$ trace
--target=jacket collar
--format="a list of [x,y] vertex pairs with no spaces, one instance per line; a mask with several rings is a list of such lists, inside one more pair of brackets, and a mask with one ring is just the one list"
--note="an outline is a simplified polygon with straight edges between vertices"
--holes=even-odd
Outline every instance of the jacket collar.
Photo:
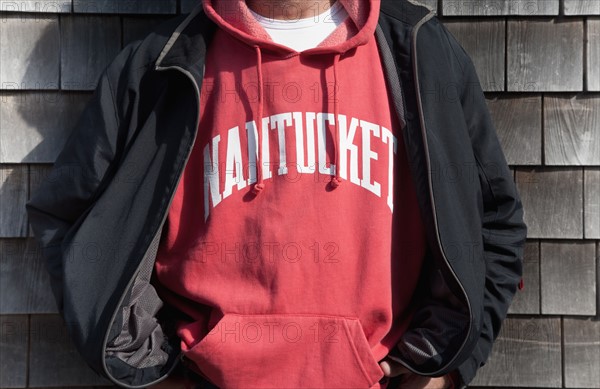
[[205,61],[207,47],[217,27],[205,14],[203,8],[202,4],[199,0],[198,3],[176,28],[170,36],[159,55],[155,63],[156,70],[172,67],[179,67],[190,71],[198,76],[198,82],[203,74],[204,59]]

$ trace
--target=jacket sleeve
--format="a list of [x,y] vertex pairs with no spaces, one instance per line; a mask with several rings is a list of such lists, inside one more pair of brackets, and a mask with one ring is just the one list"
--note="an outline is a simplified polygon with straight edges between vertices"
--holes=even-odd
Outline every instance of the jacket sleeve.
[[527,231],[523,218],[523,208],[513,178],[501,148],[477,74],[471,59],[454,37],[444,29],[457,59],[461,64],[463,72],[461,101],[465,120],[469,133],[474,154],[478,167],[484,212],[482,222],[484,258],[486,263],[485,286],[483,305],[484,310],[481,335],[471,355],[458,369],[460,388],[472,381],[478,369],[485,364],[505,318],[522,276],[522,260]]
[[63,264],[67,259],[62,257],[61,245],[71,228],[83,214],[99,193],[120,147],[119,136],[120,119],[115,98],[113,80],[117,80],[133,46],[131,43],[106,67],[100,76],[91,99],[87,104],[48,174],[33,193],[26,205],[26,210],[36,241],[40,245],[50,279],[51,287],[59,312],[63,316]]

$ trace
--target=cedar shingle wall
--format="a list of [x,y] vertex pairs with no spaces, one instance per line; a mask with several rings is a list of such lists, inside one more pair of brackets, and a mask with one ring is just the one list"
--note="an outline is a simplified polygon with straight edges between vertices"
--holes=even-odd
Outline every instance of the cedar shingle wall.
[[[491,357],[473,382],[474,387],[537,387],[600,388],[600,296],[598,291],[600,254],[600,0],[428,0],[423,2],[437,11],[440,18],[471,55],[479,73],[500,138],[523,199],[529,231],[524,267],[526,288],[517,295]],[[44,177],[91,94],[100,71],[125,44],[144,35],[154,24],[189,10],[198,0],[71,0],[0,1],[0,238],[0,387],[88,387],[108,385],[85,366],[69,342],[56,311],[39,249],[33,242],[23,206],[30,193]]]

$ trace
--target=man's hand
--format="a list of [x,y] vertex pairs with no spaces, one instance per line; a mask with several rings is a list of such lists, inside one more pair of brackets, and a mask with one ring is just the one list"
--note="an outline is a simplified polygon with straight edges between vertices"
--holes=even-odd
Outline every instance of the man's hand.
[[415,374],[399,363],[386,358],[379,363],[386,377],[391,377],[402,376],[399,388],[389,388],[392,389],[446,389],[451,387],[451,380],[447,375],[440,377],[428,377]]

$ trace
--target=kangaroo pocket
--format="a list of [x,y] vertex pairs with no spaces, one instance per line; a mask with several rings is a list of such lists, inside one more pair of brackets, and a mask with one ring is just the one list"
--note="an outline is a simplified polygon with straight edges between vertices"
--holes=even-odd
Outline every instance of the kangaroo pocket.
[[[370,388],[385,375],[373,355],[359,320],[355,318],[335,316],[281,314],[263,314],[255,315],[225,314],[200,341],[184,352],[212,382],[222,388]],[[191,323],[186,332],[190,334],[195,325]]]

